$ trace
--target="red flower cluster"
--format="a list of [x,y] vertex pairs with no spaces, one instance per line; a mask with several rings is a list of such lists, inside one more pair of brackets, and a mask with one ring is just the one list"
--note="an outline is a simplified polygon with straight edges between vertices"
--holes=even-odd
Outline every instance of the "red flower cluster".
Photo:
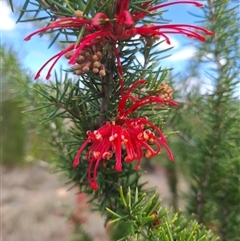
[[101,12],[95,14],[92,19],[86,18],[79,13],[75,13],[75,18],[70,17],[62,18],[51,23],[46,27],[34,32],[25,38],[25,40],[30,40],[32,36],[57,29],[68,29],[85,30],[82,38],[76,42],[71,44],[65,49],[55,55],[44,64],[36,74],[35,79],[39,77],[42,70],[52,61],[46,77],[49,80],[51,71],[59,59],[67,53],[69,57],[69,64],[75,64],[79,56],[83,52],[84,48],[91,48],[109,45],[116,58],[120,80],[120,92],[121,98],[119,102],[116,119],[109,121],[97,130],[87,132],[87,139],[80,147],[74,159],[73,166],[78,166],[80,157],[85,149],[87,148],[86,159],[89,163],[88,174],[88,181],[93,190],[97,190],[97,172],[100,162],[105,166],[107,161],[114,156],[116,160],[115,167],[116,171],[122,171],[122,161],[129,162],[137,160],[136,171],[139,167],[142,157],[152,157],[160,153],[162,147],[164,147],[168,153],[169,159],[173,161],[173,155],[167,144],[166,138],[161,131],[156,125],[149,121],[147,117],[133,117],[133,112],[142,107],[153,104],[158,104],[162,105],[169,104],[173,106],[178,104],[169,98],[152,95],[136,98],[132,93],[137,86],[145,84],[147,80],[140,80],[136,82],[126,91],[124,91],[123,72],[119,52],[117,48],[119,42],[127,40],[137,35],[146,38],[158,36],[163,38],[170,44],[167,34],[180,34],[203,41],[206,39],[202,34],[211,35],[213,33],[204,28],[198,26],[187,24],[156,24],[139,26],[139,22],[146,17],[154,15],[155,11],[168,6],[178,4],[192,4],[198,7],[203,5],[195,1],[176,1],[152,6],[152,0],[142,3],[138,10],[131,8],[130,4],[131,0],[117,0],[115,13],[111,17]]
[[[148,157],[152,157],[160,153],[161,147],[162,146],[167,150],[170,160],[173,160],[173,156],[167,144],[166,139],[160,129],[145,117],[139,118],[133,118],[127,117],[137,109],[141,107],[152,103],[167,104],[175,106],[178,104],[171,100],[165,100],[156,96],[147,96],[139,99],[130,94],[137,85],[145,84],[147,80],[139,80],[130,87],[127,93],[123,95],[119,102],[118,109],[118,114],[116,120],[108,122],[103,126],[93,132],[89,131],[87,133],[88,137],[78,151],[73,163],[73,167],[79,165],[79,159],[84,149],[90,144],[86,156],[87,161],[89,161],[88,178],[90,185],[95,191],[99,188],[96,181],[97,177],[97,170],[99,165],[102,160],[109,160],[114,154],[116,159],[115,170],[120,172],[122,169],[122,155],[125,155],[124,160],[126,162],[132,162],[137,159],[136,169],[138,169],[141,160],[144,156]],[[134,103],[127,108],[126,104],[129,99]],[[154,145],[156,149],[154,149],[149,145]]]
[[[53,62],[47,74],[46,78],[49,79],[52,70],[58,60],[69,51],[74,51],[69,61],[69,64],[75,64],[80,51],[86,47],[90,47],[99,43],[108,43],[113,44],[114,48],[115,48],[117,42],[126,40],[137,35],[137,34],[143,37],[162,36],[169,44],[170,41],[166,34],[182,34],[194,38],[204,41],[205,37],[198,32],[198,31],[208,35],[212,35],[212,32],[204,28],[198,26],[187,24],[165,24],[145,26],[137,26],[138,21],[151,14],[158,9],[172,5],[179,4],[192,4],[198,7],[202,7],[203,5],[195,1],[176,1],[153,6],[151,6],[152,1],[148,1],[142,4],[141,7],[142,11],[140,10],[129,9],[130,0],[117,0],[115,16],[111,19],[105,13],[96,13],[94,17],[91,20],[82,18],[73,18],[69,17],[54,21],[46,27],[34,32],[26,37],[25,40],[30,40],[32,36],[54,29],[81,29],[84,25],[86,34],[79,40],[81,41],[72,44],[48,60],[40,69],[36,74],[35,79],[39,78],[41,72],[46,65],[53,61]],[[117,54],[116,50],[114,54]]]

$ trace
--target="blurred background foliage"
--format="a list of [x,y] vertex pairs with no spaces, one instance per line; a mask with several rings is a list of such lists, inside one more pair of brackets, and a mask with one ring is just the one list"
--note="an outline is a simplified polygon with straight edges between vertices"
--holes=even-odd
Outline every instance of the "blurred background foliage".
[[35,118],[31,118],[31,115],[26,115],[25,112],[31,110],[32,107],[36,105],[40,98],[33,93],[32,89],[35,84],[31,81],[33,76],[30,71],[22,66],[17,52],[8,45],[0,45],[1,63],[0,67],[1,77],[0,79],[1,83],[1,90],[0,88],[1,100],[0,110],[1,118],[1,128],[0,149],[1,163],[8,167],[21,166],[33,161],[40,160],[45,160],[49,159],[51,155],[48,148],[45,149],[49,144],[44,137],[44,133],[47,133],[40,123],[42,117],[36,118],[40,121],[38,123]]
[[27,144],[26,137],[27,130],[26,125],[23,124],[23,116],[22,112],[24,109],[22,105],[24,101],[17,93],[17,89],[14,88],[14,83],[18,83],[19,80],[23,82],[27,82],[27,76],[24,75],[24,71],[20,65],[20,62],[17,55],[8,45],[7,49],[5,45],[0,47],[1,59],[0,71],[1,73],[1,104],[0,108],[1,112],[1,139],[0,139],[2,163],[7,166],[18,165],[23,164],[26,154],[25,149]]
[[[172,141],[175,145],[175,153],[176,160],[175,165],[184,167],[184,170],[169,164],[166,167],[171,173],[172,180],[169,180],[173,194],[173,198],[178,197],[177,188],[177,180],[179,173],[183,174],[189,187],[189,192],[184,195],[187,201],[186,207],[187,213],[194,213],[197,220],[213,230],[220,235],[220,240],[240,240],[239,233],[240,216],[239,213],[240,208],[239,201],[240,200],[239,177],[240,158],[239,147],[240,142],[239,127],[240,112],[239,83],[240,52],[239,45],[239,17],[238,6],[230,8],[229,1],[221,0],[217,1],[207,0],[207,6],[203,9],[204,15],[200,20],[203,26],[213,31],[214,35],[212,39],[208,39],[205,43],[196,45],[197,50],[196,55],[192,60],[185,75],[180,78],[179,82],[174,83],[176,94],[175,98],[180,99],[180,103],[177,112],[172,111],[172,118],[168,119],[170,127],[178,131],[178,135],[172,136]],[[189,80],[196,80],[200,82],[191,87]],[[205,89],[203,93],[204,84],[205,82]]]

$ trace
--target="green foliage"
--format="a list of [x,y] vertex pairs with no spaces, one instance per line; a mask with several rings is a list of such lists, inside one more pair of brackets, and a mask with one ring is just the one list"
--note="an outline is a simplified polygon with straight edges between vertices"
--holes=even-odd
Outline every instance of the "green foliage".
[[[103,57],[102,62],[106,68],[106,76],[95,75],[93,71],[85,72],[78,78],[69,78],[69,74],[74,70],[68,70],[66,74],[55,75],[46,85],[40,82],[31,86],[35,94],[30,94],[29,117],[41,116],[42,134],[46,134],[46,141],[50,142],[54,156],[53,162],[58,170],[66,172],[72,182],[79,187],[80,191],[89,194],[89,201],[95,209],[105,216],[107,222],[114,223],[116,229],[121,228],[125,223],[129,224],[124,237],[118,238],[118,240],[186,240],[190,241],[199,240],[213,241],[219,239],[195,221],[183,218],[179,212],[175,214],[162,208],[157,194],[151,190],[144,190],[144,183],[140,183],[141,170],[137,172],[134,168],[134,164],[123,161],[122,171],[117,173],[114,169],[116,159],[104,160],[98,165],[99,160],[92,164],[98,169],[98,190],[93,191],[86,179],[91,170],[92,161],[85,154],[81,155],[78,166],[74,168],[72,164],[77,151],[87,138],[86,131],[94,131],[111,121],[114,122],[119,116],[117,109],[121,91],[121,80],[123,76],[125,93],[138,80],[144,78],[148,80],[146,85],[134,89],[133,93],[129,93],[127,103],[128,107],[139,98],[143,98],[152,94],[157,94],[159,84],[166,78],[168,70],[161,68],[157,68],[160,59],[165,56],[165,52],[156,47],[163,41],[155,42],[146,36],[139,39],[125,39],[114,44],[110,41],[105,41],[102,50]],[[116,1],[111,0],[107,1],[66,1],[41,0],[33,2],[26,0],[18,20],[19,22],[30,21],[53,21],[58,17],[73,17],[75,10],[82,10],[85,16],[90,19],[98,12],[102,12],[110,18],[114,18],[113,14],[115,10]],[[131,119],[145,116],[156,125],[161,128],[168,113],[168,108],[156,106],[151,99],[150,103],[130,114]],[[74,27],[53,29],[47,33],[56,34],[50,46],[57,42],[70,43],[75,40],[77,45],[82,37],[86,37],[85,26],[78,29]],[[161,13],[157,12],[146,18],[146,22],[142,20],[138,22],[149,23],[154,22],[159,23],[163,22]],[[140,9],[143,3],[148,4],[148,1],[137,0],[130,3],[130,9]],[[137,54],[142,54],[144,58],[144,63],[139,62]],[[122,65],[123,75],[119,72],[119,61]],[[121,60],[120,61],[114,51],[119,51]],[[93,45],[87,47],[93,51]],[[34,97],[36,92],[39,97]],[[92,153],[88,156],[96,154]]]
[[[164,241],[173,240],[185,241],[186,240],[218,240],[211,231],[207,231],[203,226],[198,224],[196,221],[185,219],[180,212],[174,213],[160,206],[160,202],[158,200],[158,196],[156,193],[148,194],[143,192],[139,192],[137,188],[134,192],[129,186],[127,194],[124,194],[122,187],[120,187],[120,200],[121,206],[115,211],[106,208],[113,218],[111,220],[109,224],[116,223],[125,227],[125,235],[123,232],[118,234],[118,240],[154,240],[152,241],[160,240]],[[117,225],[115,229],[119,228]]]
[[[93,192],[89,185],[85,180],[88,164],[82,159],[79,167],[73,169],[72,165],[73,155],[79,144],[80,133],[75,134],[77,124],[81,115],[76,115],[66,107],[66,101],[60,102],[61,98],[69,99],[70,94],[72,102],[77,100],[73,93],[76,88],[77,82],[71,81],[65,76],[65,80],[60,81],[57,83],[41,84],[35,84],[33,89],[45,97],[41,99],[37,104],[37,113],[46,120],[42,123],[43,129],[48,130],[52,133],[50,142],[53,148],[52,151],[55,152],[55,164],[58,170],[65,171],[73,181],[79,184],[80,190],[91,195],[89,202],[91,202],[94,210],[99,211],[106,217],[106,223],[111,223],[111,228],[110,235],[113,240],[201,240],[219,240],[210,231],[206,231],[204,227],[198,224],[189,217],[188,219],[184,218],[180,212],[174,213],[160,206],[158,195],[152,190],[144,190],[144,183],[139,183],[140,173],[133,170],[132,165],[124,164],[122,172],[117,173],[113,170],[115,162],[110,160],[106,167],[100,167],[98,180],[99,184],[99,191]],[[85,237],[81,230],[78,230],[74,240],[83,240],[89,238],[88,235]],[[66,120],[66,114],[68,118],[72,117],[70,122],[68,122],[69,126],[64,125],[64,120]],[[122,187],[132,186],[125,195]],[[44,100],[46,98],[55,104],[50,104]],[[60,118],[53,118],[54,114]],[[32,110],[29,114],[33,114]],[[66,92],[65,88],[69,89]]]
[[191,189],[188,195],[188,201],[187,208],[190,213],[194,213],[199,222],[203,223],[220,235],[221,240],[233,241],[240,240],[239,237],[238,225],[240,220],[239,211],[239,200],[240,196],[239,181],[239,167],[240,163],[239,152],[239,107],[240,101],[236,96],[239,89],[237,86],[239,71],[239,48],[235,45],[239,45],[238,32],[238,18],[237,7],[230,8],[229,1],[221,0],[216,1],[208,1],[208,5],[204,9],[204,16],[202,20],[207,28],[213,31],[214,35],[212,40],[208,40],[203,45],[197,46],[199,51],[193,64],[194,72],[199,72],[199,66],[203,66],[207,63],[209,67],[205,73],[207,80],[213,85],[213,90],[204,95],[194,91],[187,96],[182,95],[183,103],[179,108],[178,113],[174,118],[174,128],[180,131],[183,142],[180,141],[179,145],[182,150],[179,154],[179,158],[181,162],[187,164],[188,172],[188,180]]
[[[0,53],[2,60],[0,68],[0,71],[2,75],[1,82],[1,94],[2,100],[0,108],[1,118],[1,145],[2,163],[9,166],[26,164],[26,161],[30,161],[38,159],[46,160],[50,158],[50,154],[45,148],[49,147],[49,145],[46,141],[46,134],[48,139],[50,134],[45,131],[39,124],[39,119],[30,115],[26,116],[24,113],[35,106],[41,99],[32,92],[32,84],[30,80],[31,76],[28,70],[23,68],[21,65],[20,56],[10,47],[6,45],[2,45],[0,48]],[[37,132],[37,128],[42,135],[42,138]]]
[[22,105],[24,100],[18,96],[12,84],[26,80],[26,76],[24,76],[23,71],[15,54],[11,48],[4,45],[0,47],[1,64],[0,68],[1,76],[0,83],[1,81],[1,90],[0,88],[1,100],[0,110],[1,116],[1,133],[0,144],[1,148],[0,153],[2,163],[7,166],[22,165],[25,159],[26,141],[26,125],[23,124],[23,117],[22,113],[23,109]]
[[19,107],[20,103],[11,99],[3,101],[0,106],[1,120],[1,130],[0,147],[1,145],[0,153],[1,159],[2,164],[9,166],[20,165],[24,163],[25,152],[26,142],[26,127],[23,123],[22,107]]

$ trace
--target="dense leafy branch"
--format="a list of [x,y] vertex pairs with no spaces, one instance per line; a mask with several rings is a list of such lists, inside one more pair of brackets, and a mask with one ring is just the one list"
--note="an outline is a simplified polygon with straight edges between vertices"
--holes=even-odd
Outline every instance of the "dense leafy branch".
[[[155,156],[160,153],[161,149],[165,148],[171,161],[174,157],[167,143],[166,138],[160,129],[167,115],[169,106],[176,106],[176,102],[172,101],[172,90],[166,85],[160,85],[166,78],[168,70],[156,67],[167,52],[158,47],[165,41],[169,43],[168,33],[181,34],[203,41],[206,35],[213,35],[210,31],[202,27],[186,24],[168,24],[163,19],[161,9],[171,5],[183,3],[192,4],[198,7],[203,5],[194,1],[183,1],[160,4],[156,1],[135,0],[131,1],[107,0],[72,1],[64,0],[26,0],[19,15],[18,22],[35,21],[46,21],[46,26],[27,36],[25,40],[29,40],[36,35],[50,34],[55,35],[50,46],[59,42],[64,43],[64,48],[45,63],[35,75],[35,79],[39,78],[42,71],[48,64],[52,63],[45,78],[50,79],[48,84],[38,83],[34,84],[32,90],[39,94],[37,101],[30,105],[32,115],[35,109],[43,117],[42,126],[51,133],[50,141],[55,150],[56,165],[61,170],[65,172],[75,184],[79,186],[79,190],[89,194],[89,201],[96,210],[100,212],[106,217],[106,221],[118,225],[126,221],[130,228],[126,235],[122,235],[118,240],[218,240],[213,234],[195,221],[189,221],[183,218],[180,213],[174,214],[160,207],[158,196],[151,190],[145,189],[144,184],[140,182],[142,170],[138,170],[142,158]],[[64,77],[56,74],[52,78],[51,73],[57,61],[64,56],[72,66]],[[76,78],[69,78],[69,74],[74,74]],[[139,59],[140,55],[144,57],[143,63]]]

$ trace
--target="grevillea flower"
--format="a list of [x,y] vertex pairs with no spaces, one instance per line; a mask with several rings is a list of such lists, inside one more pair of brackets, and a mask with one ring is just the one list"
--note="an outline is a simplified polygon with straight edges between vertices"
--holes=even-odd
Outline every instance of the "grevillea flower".
[[[137,108],[154,103],[169,104],[176,107],[177,103],[171,100],[165,100],[155,96],[148,96],[140,98],[139,99],[132,95],[131,93],[135,87],[146,83],[146,80],[139,80],[132,85],[126,93],[122,95],[118,105],[118,111],[116,119],[108,122],[97,130],[87,132],[87,138],[79,149],[73,162],[73,166],[79,165],[79,159],[86,147],[87,149],[86,159],[89,163],[88,176],[89,185],[95,190],[99,189],[96,181],[97,177],[97,172],[100,162],[104,163],[114,156],[116,160],[115,169],[118,172],[122,170],[122,162],[132,162],[137,159],[136,171],[139,167],[140,161],[144,156],[148,157],[152,157],[160,153],[162,147],[164,147],[168,153],[169,159],[173,161],[173,156],[171,151],[167,145],[167,142],[165,137],[159,128],[151,122],[145,117],[140,117],[130,118],[129,115],[133,113]],[[130,106],[126,106],[128,99],[133,102]]]
[[[146,25],[138,26],[137,23],[145,17],[150,16],[157,10],[169,6],[177,4],[192,4],[198,7],[202,7],[203,5],[195,1],[175,1],[154,6],[151,6],[152,1],[147,1],[140,6],[139,10],[135,10],[134,8],[130,8],[130,0],[117,0],[115,14],[112,18],[101,12],[95,14],[91,20],[79,17],[74,18],[70,17],[62,18],[51,23],[46,27],[34,32],[26,37],[25,40],[30,40],[32,36],[56,29],[76,29],[80,31],[84,26],[85,30],[84,35],[79,41],[68,46],[68,47],[52,57],[44,64],[36,74],[35,79],[39,77],[42,70],[45,66],[51,62],[53,62],[47,74],[46,78],[49,79],[51,71],[58,60],[64,55],[70,51],[74,52],[69,60],[69,64],[75,64],[80,51],[86,47],[90,47],[99,43],[108,43],[112,44],[116,47],[117,42],[126,40],[137,35],[144,37],[148,37],[157,36],[165,38],[166,42],[170,44],[170,40],[166,34],[182,34],[188,37],[195,38],[201,41],[205,41],[205,37],[201,34],[212,35],[212,32],[204,28],[189,24],[159,24],[147,26]],[[118,54],[116,50],[114,54]]]

